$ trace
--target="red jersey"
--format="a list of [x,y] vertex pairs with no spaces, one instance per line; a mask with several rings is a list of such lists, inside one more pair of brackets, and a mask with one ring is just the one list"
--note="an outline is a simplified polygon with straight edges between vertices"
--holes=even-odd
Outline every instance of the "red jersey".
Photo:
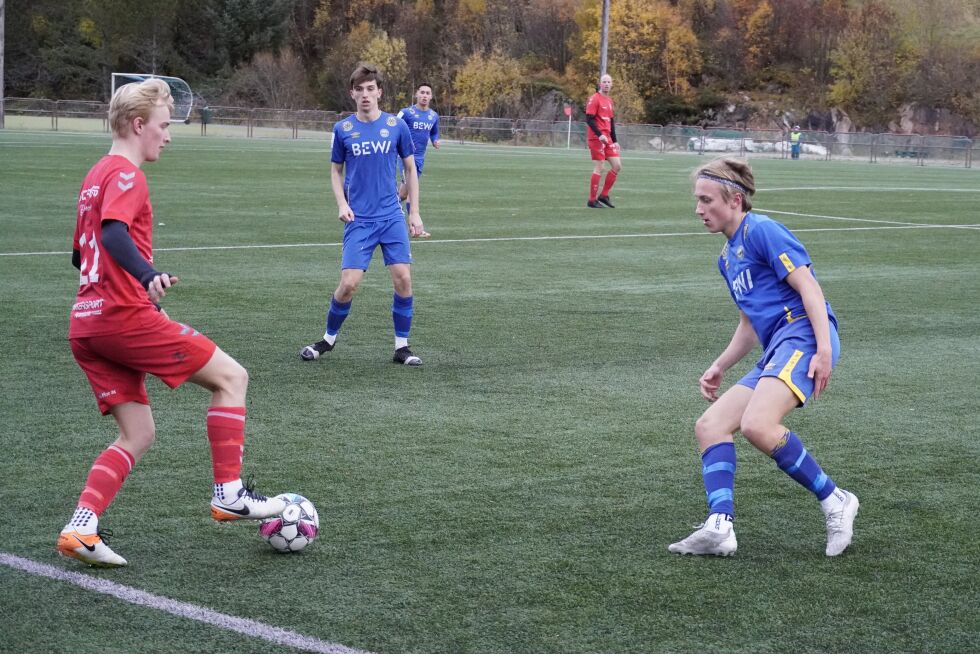
[[[608,96],[604,95],[599,92],[595,92],[587,102],[585,114],[595,116],[600,132],[611,140],[611,122],[614,116],[614,107],[613,100]],[[598,141],[598,136],[593,132],[591,128],[587,128],[587,141]]]
[[152,211],[146,179],[140,168],[121,155],[106,155],[88,173],[82,185],[78,201],[76,230],[72,249],[79,252],[81,261],[79,291],[71,312],[69,337],[85,337],[126,331],[141,326],[134,318],[141,311],[155,308],[146,291],[138,281],[121,267],[102,247],[102,221],[117,220],[128,224],[130,236],[140,254],[152,263]]

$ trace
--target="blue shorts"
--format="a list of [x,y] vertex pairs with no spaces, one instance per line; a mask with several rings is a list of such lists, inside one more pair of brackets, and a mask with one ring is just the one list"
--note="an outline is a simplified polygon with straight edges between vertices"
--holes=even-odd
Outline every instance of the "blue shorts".
[[[814,391],[814,381],[807,376],[811,359],[817,348],[812,326],[808,320],[798,320],[782,328],[774,334],[772,341],[754,368],[736,383],[755,389],[761,377],[775,377],[781,379],[797,397],[800,405],[804,405]],[[832,366],[836,365],[840,352],[840,342],[837,329],[831,320],[830,325],[830,337],[832,349]]]
[[[424,159],[416,157],[415,162],[417,173],[417,177],[420,179],[422,175],[424,164]],[[399,159],[398,164],[398,168],[400,176],[404,183],[405,178],[404,169],[404,165],[401,159]]]
[[345,225],[343,244],[342,269],[356,269],[367,270],[376,247],[381,246],[385,265],[412,262],[407,225],[403,216],[399,214],[389,219],[374,221],[355,220]]

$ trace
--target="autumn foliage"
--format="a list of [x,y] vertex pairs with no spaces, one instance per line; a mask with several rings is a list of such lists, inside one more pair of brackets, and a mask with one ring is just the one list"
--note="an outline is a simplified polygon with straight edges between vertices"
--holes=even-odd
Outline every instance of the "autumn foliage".
[[[6,96],[105,99],[110,71],[154,71],[183,77],[211,101],[283,107],[350,108],[345,79],[359,60],[373,61],[387,72],[386,109],[410,102],[412,91],[421,80],[432,84],[441,112],[514,117],[528,116],[545,90],[580,104],[594,89],[599,60],[601,0],[172,0],[160,4],[141,0],[38,0],[6,4]],[[743,96],[780,98],[780,103],[803,109],[843,108],[857,122],[873,128],[887,124],[902,104],[917,103],[953,111],[980,124],[980,7],[974,0],[611,0],[608,59],[621,118],[636,121],[700,121],[726,99]]]

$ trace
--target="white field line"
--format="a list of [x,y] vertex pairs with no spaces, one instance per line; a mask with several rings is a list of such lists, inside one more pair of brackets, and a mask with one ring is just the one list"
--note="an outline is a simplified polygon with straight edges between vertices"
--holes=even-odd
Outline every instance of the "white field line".
[[180,617],[195,620],[214,627],[236,632],[249,637],[261,639],[277,645],[286,646],[301,650],[326,654],[370,654],[364,651],[306,636],[256,621],[223,614],[204,607],[174,600],[104,579],[62,569],[0,551],[0,564],[32,574],[64,582],[92,591],[108,595],[132,604],[144,606]]
[[783,211],[759,208],[759,213],[769,214],[788,215],[802,217],[810,217],[834,220],[856,222],[861,222],[890,225],[911,226],[922,226],[922,223],[917,223],[896,221],[837,216]]
[[[437,239],[413,240],[413,246],[422,245],[453,244],[537,241],[624,239],[711,236],[707,231],[698,232],[583,235],[509,237],[496,237],[461,239]],[[182,252],[267,249],[314,248],[342,246],[342,242],[323,242],[317,243],[273,244],[254,244],[219,246],[199,246],[154,248],[154,252]],[[939,225],[867,220],[867,222],[884,223],[884,226],[862,227],[796,228],[793,233],[814,232],[898,230],[913,229],[980,229],[980,225]],[[70,255],[70,251],[40,251],[36,252],[14,252],[0,253],[0,257]],[[865,221],[865,219],[845,218],[837,218],[841,220]],[[831,216],[817,216],[813,217],[835,218]],[[786,212],[768,211],[771,213],[788,213]],[[808,214],[792,214],[803,216]]]
[[[760,209],[760,213],[797,216],[802,217],[810,217],[834,220],[861,222],[900,226],[929,227],[938,227],[954,229],[977,229],[978,225],[930,225],[918,223],[846,217],[816,214],[782,211],[776,210]],[[796,229],[795,231],[809,231],[806,229]]]

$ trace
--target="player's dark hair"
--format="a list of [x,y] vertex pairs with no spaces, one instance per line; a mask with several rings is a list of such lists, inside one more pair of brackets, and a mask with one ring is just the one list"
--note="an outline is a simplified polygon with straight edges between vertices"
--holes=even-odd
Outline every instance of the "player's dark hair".
[[383,88],[383,75],[376,66],[366,63],[360,63],[350,76],[350,90],[360,84],[370,81],[375,81],[379,89]]
[[433,86],[426,81],[423,81],[416,86],[416,91],[420,89],[421,87],[425,86],[430,88],[430,91],[433,90]]

